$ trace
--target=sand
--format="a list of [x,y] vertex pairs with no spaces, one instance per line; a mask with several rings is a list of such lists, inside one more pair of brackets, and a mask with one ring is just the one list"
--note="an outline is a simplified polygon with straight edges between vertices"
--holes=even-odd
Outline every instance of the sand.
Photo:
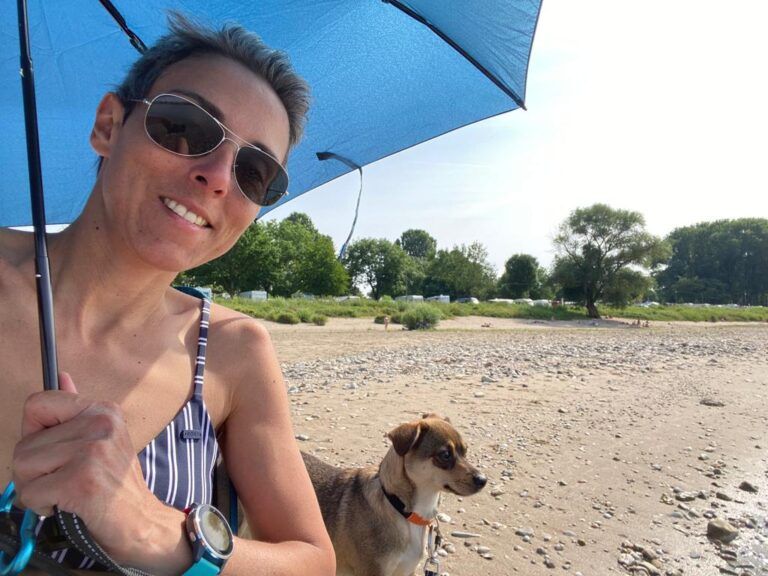
[[[489,478],[488,486],[475,497],[444,496],[440,508],[450,519],[440,524],[448,545],[441,559],[441,571],[454,575],[566,573],[588,575],[619,574],[768,574],[762,555],[768,555],[768,324],[651,323],[650,328],[636,328],[623,321],[542,322],[469,317],[442,322],[438,330],[412,333],[391,325],[389,331],[367,319],[331,319],[326,326],[266,324],[271,332],[286,378],[299,447],[340,466],[377,464],[388,448],[385,432],[428,411],[448,416],[470,445],[469,457]],[[740,532],[730,545],[722,546],[705,535],[711,518],[728,519]],[[450,536],[453,531],[473,532],[480,536],[467,539]],[[744,480],[758,488],[756,494],[738,488]]]

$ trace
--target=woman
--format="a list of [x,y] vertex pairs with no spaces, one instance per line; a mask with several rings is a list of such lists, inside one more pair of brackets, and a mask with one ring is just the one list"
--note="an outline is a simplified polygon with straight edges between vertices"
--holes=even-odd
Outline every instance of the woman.
[[[0,407],[0,482],[15,481],[20,506],[48,516],[54,507],[78,515],[94,538],[115,562],[157,574],[333,574],[335,558],[293,436],[286,393],[269,335],[257,321],[215,304],[210,306],[169,286],[178,273],[223,255],[254,220],[262,205],[276,201],[288,185],[283,167],[290,148],[299,140],[308,99],[306,86],[283,57],[237,26],[211,32],[176,16],[169,33],[140,58],[116,93],[108,93],[99,104],[90,140],[100,159],[97,179],[81,217],[49,241],[61,391],[42,392],[31,234],[0,230],[0,293],[6,309],[0,352],[5,400]],[[236,541],[228,563],[217,557],[203,567],[196,535],[190,540],[183,508],[210,500],[212,467],[219,447],[258,542]],[[98,564],[69,548],[53,556],[69,567],[99,569]]]

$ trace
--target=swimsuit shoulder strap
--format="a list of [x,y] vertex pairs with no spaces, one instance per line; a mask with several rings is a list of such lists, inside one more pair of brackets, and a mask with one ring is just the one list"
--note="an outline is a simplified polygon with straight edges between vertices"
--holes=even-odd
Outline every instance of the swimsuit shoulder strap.
[[197,351],[195,366],[194,383],[194,390],[193,394],[196,399],[202,399],[204,378],[204,374],[207,346],[210,311],[210,300],[204,298],[202,302]]

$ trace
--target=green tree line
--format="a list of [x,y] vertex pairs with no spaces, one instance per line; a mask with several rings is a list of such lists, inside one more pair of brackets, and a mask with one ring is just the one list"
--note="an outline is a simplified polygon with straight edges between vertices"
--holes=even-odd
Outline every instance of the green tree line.
[[365,238],[350,243],[342,261],[337,259],[331,237],[320,234],[307,214],[294,213],[280,222],[254,223],[230,252],[215,261],[184,273],[178,282],[212,286],[233,295],[248,290],[264,290],[277,297],[305,293],[328,296],[363,294],[376,298],[406,294],[447,295],[453,300],[461,297],[555,299],[571,301],[584,305],[591,317],[599,317],[598,303],[621,307],[645,299],[674,303],[703,302],[714,304],[768,305],[768,219],[725,220],[678,228],[662,239],[647,232],[642,214],[599,204],[575,210],[562,222],[553,241],[556,256],[550,269],[542,267],[534,256],[521,253],[511,255],[499,275],[489,262],[487,249],[479,242],[439,250],[436,240],[425,230],[408,229],[396,240]]

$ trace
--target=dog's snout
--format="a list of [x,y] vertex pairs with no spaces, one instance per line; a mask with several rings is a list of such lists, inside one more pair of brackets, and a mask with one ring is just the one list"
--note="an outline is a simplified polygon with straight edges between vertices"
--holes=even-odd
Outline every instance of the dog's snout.
[[477,474],[473,476],[473,482],[475,486],[479,489],[484,487],[486,485],[487,481],[487,477],[481,474]]

